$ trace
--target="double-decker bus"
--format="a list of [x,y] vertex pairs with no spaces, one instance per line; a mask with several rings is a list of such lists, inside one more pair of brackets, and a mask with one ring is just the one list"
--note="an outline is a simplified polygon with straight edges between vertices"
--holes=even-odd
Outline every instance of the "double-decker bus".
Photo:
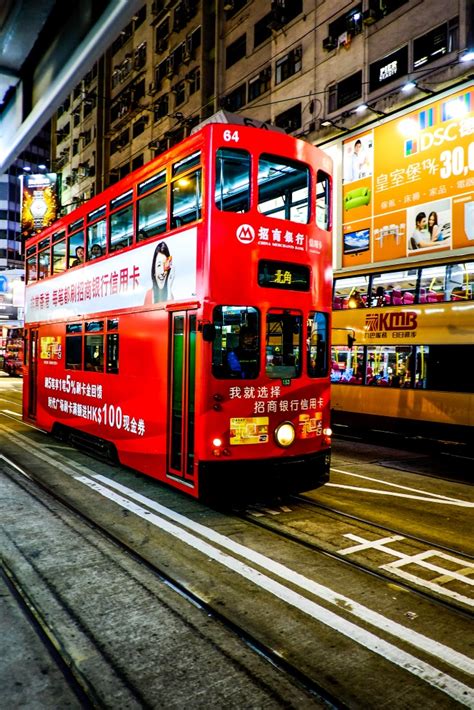
[[333,303],[332,380],[332,420],[336,431],[341,432],[343,426],[362,431],[372,429],[394,432],[413,437],[427,437],[470,444],[474,422],[474,260],[465,255],[464,259],[430,260],[400,267],[396,270],[361,272],[337,275],[334,281]]
[[5,349],[3,360],[3,370],[10,376],[22,376],[23,364],[23,328],[9,328],[8,327],[4,345]]
[[27,243],[26,348],[23,416],[42,428],[71,438],[192,495],[201,497],[237,493],[248,484],[270,491],[311,489],[328,480],[331,444],[329,354],[331,287],[331,160],[319,149],[293,137],[256,127],[209,123],[185,140],[105,190]]

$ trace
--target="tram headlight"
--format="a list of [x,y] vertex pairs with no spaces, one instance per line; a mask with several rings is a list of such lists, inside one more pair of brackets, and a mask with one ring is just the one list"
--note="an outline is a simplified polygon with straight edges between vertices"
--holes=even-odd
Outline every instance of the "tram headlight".
[[277,426],[274,433],[275,439],[278,445],[285,448],[290,446],[294,441],[296,436],[296,432],[294,427],[291,422],[283,422]]

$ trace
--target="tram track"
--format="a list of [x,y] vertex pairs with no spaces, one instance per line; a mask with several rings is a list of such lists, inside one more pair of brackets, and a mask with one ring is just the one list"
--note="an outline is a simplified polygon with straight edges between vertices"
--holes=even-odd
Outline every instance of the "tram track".
[[[121,551],[127,555],[182,598],[205,613],[209,617],[240,639],[251,651],[286,675],[294,683],[311,696],[324,707],[346,710],[346,706],[326,689],[285,658],[279,650],[270,647],[216,608],[205,599],[165,570],[158,567],[91,516],[85,513],[56,491],[51,489],[30,470],[21,469],[15,464],[16,473],[22,472],[23,479],[18,475],[5,473],[11,480],[42,503],[42,496],[32,490],[32,485],[48,496],[105,538]],[[93,689],[77,668],[74,659],[65,652],[45,618],[29,600],[28,592],[14,576],[0,558],[0,568],[9,579],[16,597],[24,603],[26,611],[30,613],[33,622],[55,655],[59,667],[65,670],[65,675],[79,699],[88,707],[103,707]],[[137,698],[141,707],[148,707],[142,698]]]
[[[451,599],[449,601],[434,593],[428,592],[414,584],[410,584],[399,577],[380,570],[369,564],[348,557],[318,542],[307,533],[299,534],[292,530],[284,523],[278,522],[281,516],[255,514],[234,510],[234,515],[256,527],[272,533],[288,541],[343,564],[348,567],[367,574],[386,583],[395,584],[406,591],[437,605],[441,608],[456,612],[469,619],[473,619],[474,613],[463,604]],[[294,501],[302,506],[328,514],[351,520],[365,530],[389,532],[395,535],[401,535],[409,542],[431,546],[434,543],[377,524],[359,517],[344,513],[337,510],[312,501],[304,496],[290,496],[286,502]],[[437,545],[435,546],[444,552],[459,556],[459,551]],[[466,561],[474,560],[474,556],[462,554]],[[264,504],[261,509],[266,510]],[[268,510],[273,506],[269,505]],[[261,508],[257,506],[257,511]]]

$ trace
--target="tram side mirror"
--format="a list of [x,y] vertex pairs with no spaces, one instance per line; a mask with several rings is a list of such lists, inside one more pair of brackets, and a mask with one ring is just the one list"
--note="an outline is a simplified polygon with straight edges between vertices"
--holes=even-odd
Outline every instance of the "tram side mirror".
[[204,341],[207,342],[213,342],[215,338],[216,334],[215,327],[213,323],[204,323],[202,326],[202,336]]

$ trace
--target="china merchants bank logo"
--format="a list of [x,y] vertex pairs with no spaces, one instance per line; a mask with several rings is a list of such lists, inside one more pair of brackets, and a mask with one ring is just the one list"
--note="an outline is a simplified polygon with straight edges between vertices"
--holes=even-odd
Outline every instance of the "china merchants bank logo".
[[241,243],[245,244],[249,244],[253,242],[255,238],[255,231],[253,227],[248,224],[242,224],[237,228],[236,233],[237,238]]

